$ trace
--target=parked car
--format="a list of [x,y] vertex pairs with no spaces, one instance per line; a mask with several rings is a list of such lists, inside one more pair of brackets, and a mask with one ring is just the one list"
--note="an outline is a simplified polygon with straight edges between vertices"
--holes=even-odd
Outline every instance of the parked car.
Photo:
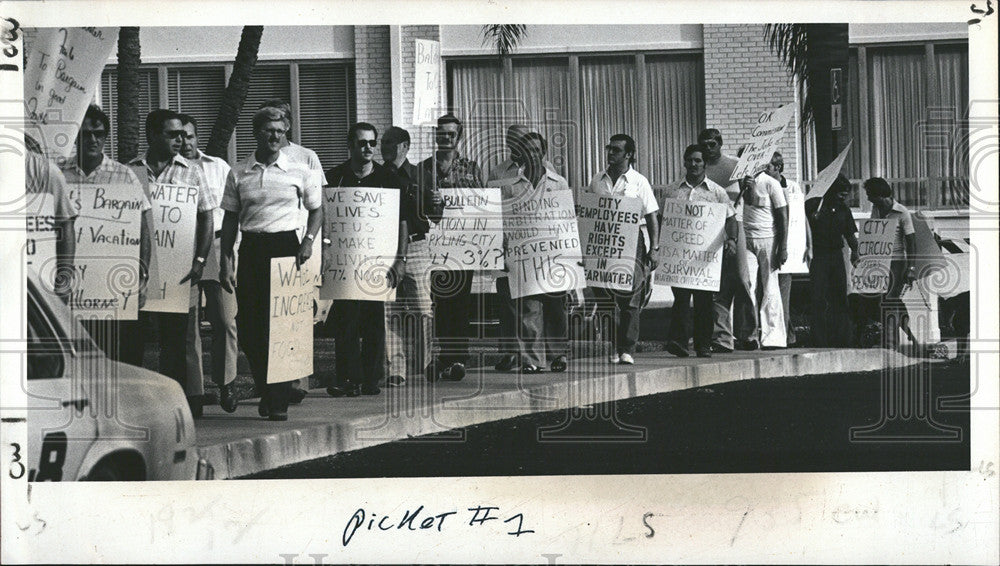
[[113,361],[106,357],[60,299],[42,288],[35,274],[27,277],[27,460],[29,481],[106,481],[179,480],[210,476],[210,468],[199,460],[196,448],[194,421],[180,385],[170,378],[144,369]]

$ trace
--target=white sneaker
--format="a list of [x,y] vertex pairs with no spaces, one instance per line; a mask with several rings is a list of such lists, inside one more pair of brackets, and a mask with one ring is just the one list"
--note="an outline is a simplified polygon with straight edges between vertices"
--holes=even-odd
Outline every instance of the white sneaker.
[[634,361],[633,356],[627,353],[622,353],[620,356],[620,364],[633,365]]
[[609,363],[614,364],[618,364],[620,361],[620,356],[617,354],[611,354],[609,357]]

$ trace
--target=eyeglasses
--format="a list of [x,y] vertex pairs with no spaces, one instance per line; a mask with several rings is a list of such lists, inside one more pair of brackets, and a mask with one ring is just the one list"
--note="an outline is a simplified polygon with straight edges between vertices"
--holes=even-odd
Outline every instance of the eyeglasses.
[[376,148],[378,141],[373,139],[371,140],[356,140],[356,147],[360,149],[365,147]]
[[279,129],[263,129],[259,131],[270,136],[281,137],[286,136],[287,130]]
[[709,141],[704,141],[700,142],[701,145],[705,147],[715,147],[719,145],[718,141],[712,140],[707,140]]
[[183,138],[185,134],[185,130],[166,130],[162,133],[168,138],[172,138],[174,139],[179,138]]

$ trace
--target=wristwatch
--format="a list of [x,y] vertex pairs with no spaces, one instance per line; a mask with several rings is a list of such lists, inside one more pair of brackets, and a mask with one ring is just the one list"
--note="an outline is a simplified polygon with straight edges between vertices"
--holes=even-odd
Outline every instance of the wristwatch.
[[305,238],[309,239],[310,241],[314,241],[316,236],[310,233],[306,233],[305,236]]
[[206,260],[204,257],[196,257],[195,256],[194,261],[198,263],[203,264],[207,261]]

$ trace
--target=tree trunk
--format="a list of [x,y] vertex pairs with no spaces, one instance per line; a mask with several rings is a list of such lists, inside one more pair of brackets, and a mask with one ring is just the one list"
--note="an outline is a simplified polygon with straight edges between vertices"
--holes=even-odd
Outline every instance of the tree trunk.
[[256,62],[262,33],[263,26],[244,26],[234,64],[232,73],[222,99],[218,115],[212,129],[211,136],[205,153],[216,157],[225,158],[227,154],[228,146],[238,121],[249,88],[250,82]]
[[806,24],[808,41],[806,51],[808,73],[807,82],[816,130],[816,144],[817,170],[821,170],[829,164],[846,145],[848,136],[846,121],[842,118],[842,129],[832,130],[831,97],[831,69],[837,68],[842,69],[841,101],[841,116],[846,116],[848,88],[857,88],[857,85],[847,85],[849,44],[847,24]]
[[117,56],[118,60],[117,73],[117,124],[118,128],[117,149],[118,160],[125,163],[138,156],[140,137],[140,124],[142,119],[139,115],[138,101],[140,96],[139,66],[141,61],[139,27],[120,27]]

